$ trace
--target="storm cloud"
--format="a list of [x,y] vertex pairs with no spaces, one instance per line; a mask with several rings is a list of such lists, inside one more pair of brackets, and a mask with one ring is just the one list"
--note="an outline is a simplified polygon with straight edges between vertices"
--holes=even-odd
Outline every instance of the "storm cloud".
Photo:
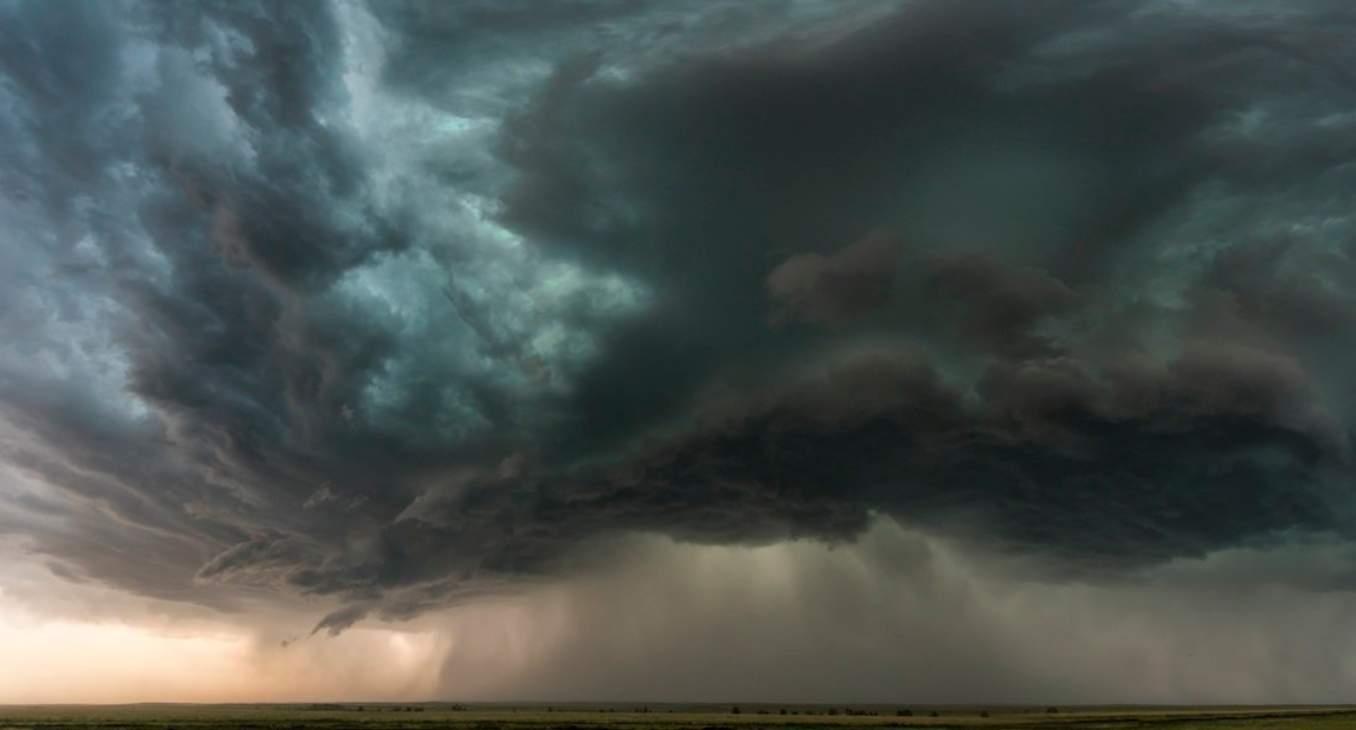
[[[1322,543],[1344,556],[1356,538],[1352,424],[1356,414],[1356,222],[1352,216],[1356,12],[1337,1],[1286,4],[1141,2],[662,3],[362,2],[47,3],[7,1],[0,13],[0,537],[63,579],[229,612],[260,604],[306,608],[329,635],[369,619],[403,621],[572,579],[578,557],[609,544],[622,565],[632,538],[741,548],[799,541],[851,545],[884,520],[991,557],[1040,567],[1023,578],[1058,590],[1105,590],[1174,565]],[[1269,579],[1314,592],[1350,592],[1350,569],[1310,576],[1279,567]]]

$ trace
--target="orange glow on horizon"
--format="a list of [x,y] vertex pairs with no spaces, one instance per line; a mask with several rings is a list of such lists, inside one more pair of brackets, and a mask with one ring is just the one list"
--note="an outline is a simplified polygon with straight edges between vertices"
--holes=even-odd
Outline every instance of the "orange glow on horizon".
[[358,627],[337,638],[318,637],[284,646],[266,645],[248,631],[229,627],[189,632],[142,627],[122,623],[40,619],[8,611],[0,604],[0,644],[5,658],[0,663],[0,704],[75,703],[287,701],[327,701],[359,697],[372,700],[415,700],[429,697],[438,678],[441,650],[437,639],[426,634]]

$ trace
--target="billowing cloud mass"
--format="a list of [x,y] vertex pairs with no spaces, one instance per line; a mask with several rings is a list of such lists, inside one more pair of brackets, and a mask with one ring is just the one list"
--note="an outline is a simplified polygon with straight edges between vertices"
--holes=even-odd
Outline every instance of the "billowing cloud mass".
[[[1181,681],[1127,699],[1330,700],[1356,671],[1317,633],[1294,637],[1283,662],[1273,641],[1231,648],[1220,626],[1241,633],[1290,618],[1348,633],[1315,613],[1355,607],[1356,227],[1349,193],[1356,184],[1356,11],[1345,2],[1012,1],[792,2],[50,2],[0,0],[0,544],[10,560],[51,573],[4,595],[31,608],[79,585],[292,642],[344,641],[345,631],[408,625],[441,637],[497,620],[539,647],[472,686],[449,680],[504,647],[439,643],[443,683],[409,692],[526,696],[739,697],[708,684],[669,685],[655,672],[572,673],[570,661],[693,671],[742,645],[754,695],[890,699],[889,676],[935,668],[919,699],[1115,699],[1114,686],[1180,661]],[[1097,651],[1135,654],[1131,663],[1038,645],[1072,620]],[[796,589],[744,594],[739,571],[787,571]],[[835,642],[918,643],[931,636],[926,663]],[[1226,672],[1171,653],[1191,634],[1214,656],[1235,652]],[[812,631],[792,663],[762,644]],[[668,603],[639,596],[657,583],[675,592]],[[1033,674],[1033,656],[1073,669]]]

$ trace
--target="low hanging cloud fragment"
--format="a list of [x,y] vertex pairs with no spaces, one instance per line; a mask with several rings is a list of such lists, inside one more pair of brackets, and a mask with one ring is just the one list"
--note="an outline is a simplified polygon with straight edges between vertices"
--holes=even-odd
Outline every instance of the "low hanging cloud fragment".
[[884,305],[890,297],[903,244],[886,232],[875,232],[827,257],[817,254],[796,254],[779,265],[768,275],[767,284],[769,295],[780,304],[782,319],[795,318],[809,322],[833,325],[848,322],[863,316]]

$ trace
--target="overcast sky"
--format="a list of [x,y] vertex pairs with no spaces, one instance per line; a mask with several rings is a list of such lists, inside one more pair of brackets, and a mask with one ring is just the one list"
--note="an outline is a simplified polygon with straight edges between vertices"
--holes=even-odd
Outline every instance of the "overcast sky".
[[0,0],[0,641],[22,660],[0,663],[0,701],[423,699],[1008,702],[1297,702],[1349,700],[1356,685],[1356,224],[1356,11],[1347,0],[954,0],[177,2]]

